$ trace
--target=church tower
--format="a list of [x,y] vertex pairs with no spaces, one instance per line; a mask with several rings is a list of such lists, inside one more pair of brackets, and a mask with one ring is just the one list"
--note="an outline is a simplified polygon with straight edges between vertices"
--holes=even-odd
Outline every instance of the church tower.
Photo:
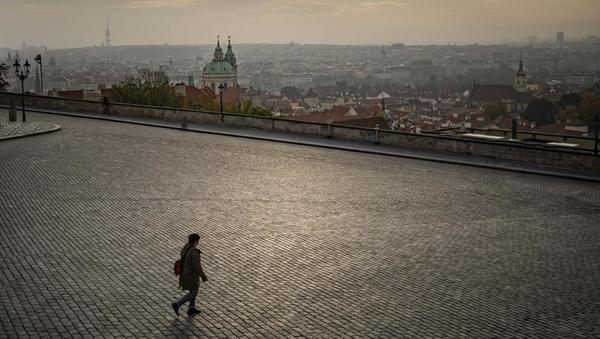
[[228,44],[227,51],[225,55],[225,61],[226,61],[231,64],[234,69],[237,69],[236,59],[234,54],[232,50],[231,41],[231,39],[229,35],[228,38]]
[[213,60],[214,62],[218,62],[223,61],[224,58],[222,49],[220,45],[220,40],[218,36],[217,43],[217,47],[215,48]]
[[527,74],[524,70],[522,56],[521,57],[519,64],[519,69],[515,76],[514,81],[513,87],[514,87],[516,91],[523,93],[527,92],[528,90],[528,81]]
[[232,50],[230,40],[228,46],[227,53],[224,54],[221,46],[219,36],[217,40],[217,45],[214,52],[213,60],[204,66],[202,76],[203,86],[211,88],[214,93],[218,93],[220,89],[233,87],[237,87],[237,66],[235,56]]

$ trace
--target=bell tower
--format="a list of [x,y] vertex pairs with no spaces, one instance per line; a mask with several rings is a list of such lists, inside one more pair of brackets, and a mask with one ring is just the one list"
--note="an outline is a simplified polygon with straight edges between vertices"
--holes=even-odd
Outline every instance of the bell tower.
[[237,69],[237,65],[235,55],[232,50],[231,42],[231,38],[232,37],[228,36],[228,43],[227,50],[225,54],[225,61],[226,61],[231,64],[234,69]]
[[223,61],[224,57],[222,49],[220,45],[220,36],[218,36],[217,39],[217,47],[215,48],[213,61],[216,62],[218,62]]
[[521,56],[519,64],[519,69],[516,74],[514,78],[514,80],[513,87],[514,87],[516,91],[523,93],[527,92],[528,90],[527,86],[528,82],[527,74],[524,69],[522,56]]

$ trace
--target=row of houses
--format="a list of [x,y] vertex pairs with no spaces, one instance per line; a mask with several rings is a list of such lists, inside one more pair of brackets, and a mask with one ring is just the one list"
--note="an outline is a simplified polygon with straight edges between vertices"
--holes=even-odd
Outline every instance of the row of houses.
[[[446,94],[442,97],[432,98],[434,94],[421,93],[418,97],[414,92],[400,91],[391,95],[385,92],[369,97],[359,97],[346,93],[323,98],[311,89],[304,95],[292,92],[273,93],[256,90],[252,88],[232,87],[225,89],[222,94],[223,103],[228,107],[248,102],[255,106],[267,108],[276,116],[307,122],[341,124],[371,128],[389,129],[408,132],[434,131],[442,129],[463,127],[467,128],[508,130],[513,126],[510,115],[498,117],[492,120],[484,114],[484,107],[493,104],[505,104],[507,112],[523,112],[534,97],[534,91],[517,91],[514,86],[474,84],[469,90],[462,94]],[[209,88],[199,88],[182,83],[174,84],[173,90],[180,101],[179,107],[218,110],[220,94],[215,93]],[[588,132],[587,125],[579,121],[564,123],[558,122],[542,126],[520,117],[518,129],[543,133],[585,136]],[[112,89],[101,87],[95,90],[61,91],[52,91],[48,94],[71,98],[100,101],[104,97],[111,97]]]

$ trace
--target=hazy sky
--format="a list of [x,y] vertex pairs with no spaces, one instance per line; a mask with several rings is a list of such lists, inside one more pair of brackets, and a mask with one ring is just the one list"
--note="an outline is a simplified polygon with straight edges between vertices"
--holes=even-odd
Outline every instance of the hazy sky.
[[284,43],[293,40],[299,43],[387,44],[395,42],[414,43],[468,43],[476,41],[483,43],[523,40],[534,34],[541,39],[552,38],[557,31],[565,31],[567,39],[593,34],[600,35],[600,0],[371,0],[365,1],[347,0],[91,0],[0,0],[0,46],[19,47],[23,41],[30,45],[46,45],[51,48],[89,46],[103,42],[106,18],[109,18],[113,44],[195,44],[214,43],[218,34],[224,36],[231,35],[234,43]]

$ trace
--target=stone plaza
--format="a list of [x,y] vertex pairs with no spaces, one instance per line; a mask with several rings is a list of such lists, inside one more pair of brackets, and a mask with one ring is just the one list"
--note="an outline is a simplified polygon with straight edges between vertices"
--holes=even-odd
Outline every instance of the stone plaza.
[[[0,142],[0,338],[33,337],[370,338],[455,338],[528,337],[551,338],[600,337],[600,184],[591,182],[410,159],[287,144],[88,119],[31,113],[30,119],[62,126],[58,132]],[[182,295],[171,269],[189,233],[199,233],[203,262],[209,281],[201,286],[197,302],[203,313],[193,317],[175,315],[169,305]]]

